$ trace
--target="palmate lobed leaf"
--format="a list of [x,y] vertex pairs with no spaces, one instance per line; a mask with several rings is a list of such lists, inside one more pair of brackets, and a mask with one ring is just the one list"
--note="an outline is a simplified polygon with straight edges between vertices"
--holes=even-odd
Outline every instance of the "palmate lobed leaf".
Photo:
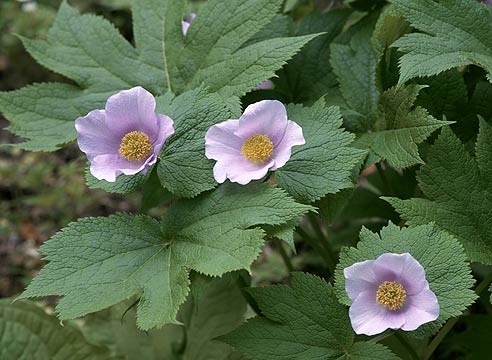
[[338,303],[332,286],[316,276],[303,273],[292,273],[291,287],[283,285],[279,285],[249,289],[250,293],[256,301],[264,317],[257,317],[250,319],[244,324],[232,332],[219,338],[232,346],[253,360],[302,360],[306,359],[317,360],[350,358],[351,359],[398,359],[395,355],[381,344],[362,342],[354,342],[354,333],[351,327],[346,307]]
[[64,360],[69,358],[75,360],[108,360],[109,352],[107,348],[94,345],[87,341],[79,330],[70,324],[60,325],[56,318],[45,313],[45,311],[32,302],[24,301],[12,304],[10,299],[1,299],[0,304],[0,359],[5,360],[26,360],[30,359],[43,360]]
[[355,248],[343,248],[340,254],[340,261],[335,270],[335,291],[341,303],[350,305],[351,303],[345,290],[345,281],[343,270],[355,263],[367,260],[373,260],[385,253],[409,253],[424,267],[427,280],[430,288],[437,296],[440,308],[439,316],[437,320],[423,325],[408,334],[420,337],[428,336],[435,333],[449,318],[461,315],[466,308],[473,303],[477,296],[470,288],[474,283],[470,267],[463,248],[456,238],[439,228],[434,223],[407,228],[400,228],[390,222],[388,226],[382,229],[380,234],[374,233],[364,227],[360,233],[360,240]]
[[398,12],[402,14],[412,25],[424,33],[413,33],[405,36],[397,41],[394,45],[405,54],[400,59],[401,76],[399,82],[403,83],[413,78],[434,75],[451,68],[473,64],[484,68],[487,73],[488,80],[492,82],[492,40],[490,36],[492,29],[490,14],[485,6],[477,1],[459,0],[391,0]]
[[411,225],[423,224],[433,221],[442,228],[455,235],[463,245],[470,260],[487,264],[492,264],[492,149],[492,127],[482,120],[476,146],[476,157],[474,158],[466,151],[465,147],[450,129],[445,128],[428,153],[427,165],[422,166],[417,175],[419,186],[428,199],[416,198],[405,200],[394,198],[385,198],[401,215]]
[[338,107],[327,107],[322,98],[311,107],[304,107],[300,105],[289,105],[287,109],[289,119],[294,121],[302,127],[306,144],[293,148],[291,157],[287,164],[275,172],[275,179],[278,184],[298,200],[305,202],[312,202],[319,199],[329,193],[335,193],[345,188],[353,187],[353,182],[351,178],[352,172],[357,165],[361,163],[367,152],[350,146],[356,137],[342,128],[342,117]]
[[409,85],[405,87],[394,87],[387,90],[381,95],[378,108],[378,116],[372,132],[362,134],[356,140],[354,146],[371,149],[379,158],[387,160],[390,165],[399,168],[406,168],[423,162],[419,155],[418,146],[436,130],[453,122],[438,120],[428,114],[427,110],[418,106],[414,107],[414,102],[423,86]]
[[176,313],[188,294],[189,288],[188,272],[192,269],[208,275],[219,276],[227,272],[239,269],[247,269],[259,254],[263,241],[264,232],[255,226],[262,224],[277,225],[299,216],[314,208],[298,204],[281,190],[264,184],[257,183],[244,187],[228,183],[211,192],[192,200],[178,200],[168,210],[166,216],[160,224],[149,217],[120,214],[104,218],[85,218],[69,225],[42,246],[41,251],[49,262],[19,298],[55,295],[63,296],[56,309],[61,319],[74,318],[109,307],[136,294],[142,296],[138,305],[138,326],[144,330],[175,322]]
[[[0,109],[11,122],[10,131],[28,140],[16,146],[35,151],[52,151],[75,139],[74,120],[97,108],[103,108],[108,97],[117,92],[138,85],[142,86],[157,96],[171,91],[177,94],[204,84],[212,91],[218,91],[225,101],[230,97],[242,95],[261,82],[269,78],[309,41],[318,34],[257,42],[240,49],[241,45],[267,24],[276,14],[280,1],[255,0],[223,2],[218,0],[209,1],[202,9],[186,37],[182,35],[181,22],[185,9],[183,0],[168,2],[161,0],[134,0],[132,5],[135,42],[135,48],[104,18],[92,15],[81,15],[64,0],[46,40],[36,41],[22,38],[25,47],[38,62],[50,69],[74,80],[78,86],[54,83],[50,84],[36,84],[16,91],[0,93]],[[219,8],[225,11],[213,11]]]

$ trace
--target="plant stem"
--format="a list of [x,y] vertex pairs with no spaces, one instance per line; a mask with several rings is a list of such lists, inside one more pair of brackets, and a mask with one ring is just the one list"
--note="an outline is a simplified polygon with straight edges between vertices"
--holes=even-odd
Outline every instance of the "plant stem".
[[298,226],[295,230],[324,260],[328,267],[331,276],[333,274],[333,270],[331,270],[335,268],[335,265],[330,256],[327,252],[325,248],[320,245],[318,241],[314,239],[301,228],[299,227]]
[[377,343],[382,340],[386,338],[394,335],[394,332],[392,331],[386,331],[378,335],[373,337],[366,342],[373,343]]
[[376,164],[377,171],[382,180],[384,188],[383,191],[385,191],[387,195],[393,196],[392,195],[394,194],[390,183],[383,169],[382,168],[381,163],[376,163],[375,166]]
[[275,246],[278,250],[289,272],[291,272],[294,270],[293,265],[287,253],[284,248],[283,244],[282,243],[279,239],[274,237],[273,240],[273,242]]
[[333,251],[332,250],[331,245],[322,230],[319,224],[315,215],[311,213],[307,214],[307,218],[311,226],[315,232],[320,243],[320,244],[326,251],[327,256],[329,256],[331,260],[331,263],[335,265],[329,270],[333,273],[335,269],[334,268],[337,262],[337,258]]
[[[428,360],[439,345],[456,323],[458,321],[458,317],[449,320],[441,329],[426,349],[422,358],[424,360]],[[483,290],[484,291],[492,281],[492,273],[484,278],[476,288],[475,291],[479,296]]]
[[419,357],[415,350],[401,334],[396,331],[394,333],[396,339],[404,346],[408,353],[413,359],[417,360],[420,358]]

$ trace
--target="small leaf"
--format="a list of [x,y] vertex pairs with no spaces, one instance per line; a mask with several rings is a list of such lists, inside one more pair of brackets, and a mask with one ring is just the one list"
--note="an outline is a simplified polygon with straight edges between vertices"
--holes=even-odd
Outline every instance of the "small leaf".
[[288,107],[288,117],[302,127],[306,144],[293,147],[292,156],[285,166],[279,169],[275,173],[276,182],[293,196],[304,202],[312,202],[329,193],[335,193],[342,189],[352,187],[351,175],[353,170],[362,160],[367,152],[350,147],[355,135],[343,130],[341,114],[337,107],[326,107],[322,99],[311,107],[293,106]]
[[209,127],[215,124],[233,118],[230,108],[232,100],[238,103],[233,106],[238,107],[239,100],[233,97],[227,102],[216,94],[210,94],[201,87],[176,97],[169,103],[166,99],[161,97],[157,98],[157,112],[166,114],[172,118],[174,122],[175,133],[166,141],[159,156],[160,160],[157,165],[157,173],[162,185],[175,195],[185,197],[193,197],[204,191],[214,188],[217,184],[213,176],[213,162],[205,158],[205,134]]

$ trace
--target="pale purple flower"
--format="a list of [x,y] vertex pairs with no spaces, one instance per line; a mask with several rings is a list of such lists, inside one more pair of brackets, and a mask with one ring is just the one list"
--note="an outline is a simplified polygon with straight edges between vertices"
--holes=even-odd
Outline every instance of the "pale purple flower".
[[227,178],[231,181],[244,185],[254,180],[263,178],[269,170],[275,170],[285,165],[291,155],[291,148],[295,145],[301,145],[305,143],[301,127],[287,118],[286,108],[281,102],[274,100],[264,100],[248,106],[241,117],[237,120],[229,120],[211,127],[207,132],[205,138],[205,151],[206,157],[217,161],[213,170],[216,181],[222,184]]
[[488,4],[492,4],[492,0],[483,0],[482,2],[485,4],[490,5]]
[[425,276],[425,271],[418,261],[408,253],[399,254],[387,253],[380,256],[375,260],[369,260],[356,263],[344,269],[345,283],[345,289],[352,302],[349,311],[349,315],[354,331],[358,334],[374,335],[382,332],[389,328],[410,331],[414,330],[423,324],[436,320],[439,315],[439,304],[436,296],[430,289]]
[[98,179],[114,182],[120,174],[133,175],[140,172],[145,173],[157,160],[158,155],[166,139],[174,133],[172,118],[155,112],[156,103],[153,95],[140,86],[127,90],[121,91],[108,99],[104,110],[93,110],[84,117],[77,118],[75,123],[79,148],[86,154],[90,162],[90,173]]
[[196,18],[196,14],[195,13],[191,13],[185,17],[184,20],[181,21],[183,35],[186,35],[190,26],[192,21]]

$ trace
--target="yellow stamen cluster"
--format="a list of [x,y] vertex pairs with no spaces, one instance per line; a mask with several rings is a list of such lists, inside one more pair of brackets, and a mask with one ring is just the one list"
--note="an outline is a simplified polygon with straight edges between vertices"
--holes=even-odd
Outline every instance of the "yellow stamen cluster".
[[377,292],[376,297],[377,302],[391,310],[397,310],[403,307],[406,299],[406,292],[402,284],[394,281],[385,281],[379,285]]
[[269,159],[272,156],[274,145],[268,137],[269,136],[257,134],[252,136],[245,141],[241,149],[241,152],[246,158],[254,163],[259,164],[263,163]]
[[125,158],[130,161],[141,161],[148,157],[153,150],[149,137],[145,133],[137,131],[133,131],[128,133],[122,138],[119,150],[119,154]]

